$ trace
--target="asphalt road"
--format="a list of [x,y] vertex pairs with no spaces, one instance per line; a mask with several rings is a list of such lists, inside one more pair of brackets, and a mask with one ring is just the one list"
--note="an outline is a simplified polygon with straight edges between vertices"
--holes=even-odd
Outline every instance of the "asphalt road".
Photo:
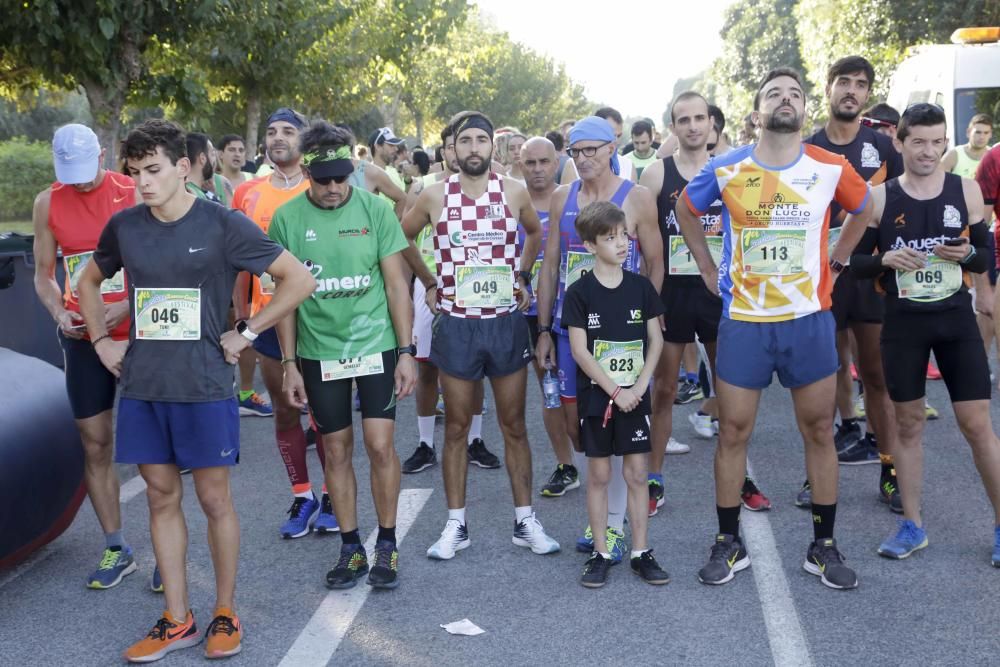
[[[694,406],[676,408],[677,438],[692,445],[691,454],[667,457],[667,504],[650,523],[650,541],[673,580],[665,587],[646,586],[624,566],[614,568],[608,586],[596,591],[582,588],[577,581],[585,556],[574,551],[574,542],[586,522],[582,488],[560,499],[537,498],[534,505],[546,529],[564,546],[560,554],[539,557],[510,543],[514,512],[505,471],[470,469],[468,515],[472,546],[447,563],[426,559],[425,549],[436,540],[446,517],[439,466],[403,479],[405,503],[400,519],[401,585],[396,591],[369,593],[363,584],[350,593],[330,593],[322,583],[340,548],[337,536],[282,540],[277,532],[290,502],[286,476],[274,443],[270,419],[243,418],[241,462],[232,476],[243,542],[236,600],[245,631],[243,654],[229,660],[233,665],[500,665],[581,663],[699,665],[848,665],[871,664],[984,665],[1000,663],[1000,634],[997,630],[1000,571],[989,566],[993,518],[967,448],[957,429],[942,382],[930,382],[929,396],[942,415],[927,427],[925,516],[931,547],[900,563],[879,558],[874,549],[894,529],[895,518],[877,499],[878,465],[842,468],[837,533],[839,544],[862,581],[857,591],[829,591],[801,568],[811,531],[809,515],[792,504],[804,476],[802,451],[787,392],[776,386],[765,393],[749,457],[760,485],[776,505],[770,513],[744,516],[744,531],[754,564],[728,585],[708,588],[696,580],[716,530],[712,482],[713,442],[696,438],[685,419]],[[88,503],[67,533],[15,571],[0,572],[0,665],[117,665],[121,650],[147,633],[164,605],[147,587],[153,564],[144,495],[133,481],[123,510],[127,536],[136,550],[140,571],[110,591],[87,591],[83,579],[101,557],[100,529]],[[195,616],[205,625],[215,596],[203,518],[187,478],[185,504],[191,537],[188,570]],[[541,424],[541,395],[531,386],[528,415],[537,491],[555,464]],[[376,529],[363,445],[356,446],[361,536]],[[400,406],[396,449],[406,458],[417,442],[412,398]],[[448,635],[439,625],[467,618],[486,631],[475,637]],[[203,665],[198,648],[170,654],[163,665]],[[484,423],[486,443],[499,454],[503,453],[493,410]],[[318,461],[310,451],[313,480],[320,480]]]

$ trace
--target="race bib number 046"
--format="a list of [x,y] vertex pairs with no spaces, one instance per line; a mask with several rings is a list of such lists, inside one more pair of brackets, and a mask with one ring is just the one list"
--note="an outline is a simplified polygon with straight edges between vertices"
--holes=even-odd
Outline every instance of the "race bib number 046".
[[796,275],[803,271],[804,251],[807,231],[796,229],[769,229],[750,228],[742,230],[740,237],[742,265],[745,272],[763,275],[782,276]]
[[[78,283],[83,270],[92,258],[94,252],[85,252],[72,255],[64,256],[64,265],[69,281],[71,293],[76,297]],[[101,284],[100,290],[101,294],[118,293],[124,292],[125,287],[123,270],[119,270],[115,275],[108,279],[104,280]]]
[[513,304],[513,272],[509,266],[462,266],[456,268],[456,305],[463,308],[497,308],[508,307]]
[[628,387],[634,385],[644,365],[643,341],[639,340],[622,342],[595,340],[593,356],[604,371],[614,382],[620,386]]
[[927,264],[925,268],[912,271],[896,270],[896,278],[899,297],[918,302],[932,302],[942,300],[954,294],[962,287],[962,269],[957,263],[940,258],[935,255],[929,255]]
[[370,355],[355,358],[325,361],[321,361],[320,366],[322,381],[332,381],[377,374],[381,374],[384,370],[382,353],[375,353]]
[[[675,235],[670,237],[670,241],[668,261],[668,275],[700,275],[700,272],[682,236]],[[721,261],[723,238],[719,236],[707,236],[706,238],[711,256],[717,266]]]
[[134,308],[135,316],[136,338],[144,340],[175,340],[188,341],[201,339],[200,288],[136,288],[135,293],[135,301]]

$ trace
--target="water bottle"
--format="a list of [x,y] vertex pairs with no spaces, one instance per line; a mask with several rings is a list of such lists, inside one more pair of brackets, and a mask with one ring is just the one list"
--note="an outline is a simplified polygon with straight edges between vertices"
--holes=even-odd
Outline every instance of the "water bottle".
[[542,384],[544,399],[544,407],[550,409],[559,408],[561,405],[559,383],[557,379],[550,369],[545,372]]

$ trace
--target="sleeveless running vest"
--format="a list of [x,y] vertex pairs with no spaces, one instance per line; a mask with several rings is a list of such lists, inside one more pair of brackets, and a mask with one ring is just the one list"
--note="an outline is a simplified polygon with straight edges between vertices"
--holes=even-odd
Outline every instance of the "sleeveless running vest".
[[[906,193],[895,178],[887,182],[885,207],[878,228],[878,246],[881,253],[908,247],[928,254],[928,264],[924,271],[907,272],[913,276],[906,276],[901,272],[887,270],[878,277],[879,287],[888,295],[887,307],[890,301],[901,310],[925,312],[944,310],[968,304],[971,279],[959,264],[942,260],[930,254],[934,247],[948,238],[968,237],[969,220],[961,177],[946,172],[942,192],[931,200],[917,200]],[[906,298],[906,291],[920,290],[926,292],[930,289],[937,289],[938,294]],[[911,279],[920,284],[910,284]]]
[[464,307],[458,304],[456,297],[460,270],[464,267],[503,266],[510,272],[509,279],[513,281],[519,258],[517,238],[518,224],[507,204],[501,178],[490,171],[486,192],[473,201],[462,190],[459,173],[446,180],[444,205],[439,219],[435,225],[434,246],[438,286],[437,305],[441,311],[455,317],[488,319],[508,315],[517,309],[516,298],[510,306],[495,307],[487,306]]
[[966,151],[967,145],[963,145],[958,147],[956,151],[957,159],[956,164],[951,173],[956,174],[962,177],[973,179],[975,178],[976,171],[981,160],[977,160],[969,157]]
[[[664,247],[665,280],[664,289],[669,285],[688,287],[705,285],[700,275],[684,275],[675,270],[672,275],[670,268],[671,247],[681,251],[681,244],[685,248],[675,211],[680,195],[688,184],[678,170],[673,156],[663,157],[663,180],[657,200],[657,208],[660,231]],[[717,199],[700,219],[706,236],[720,236],[722,232],[721,226],[722,216],[722,201]],[[670,239],[676,236],[682,239],[675,242]]]
[[[531,269],[531,282],[530,286],[532,295],[532,300],[529,309],[524,313],[528,316],[537,316],[537,297],[538,275],[541,268],[544,252],[549,231],[549,212],[536,210],[536,212],[540,219],[542,232],[542,239],[540,249],[537,257]],[[523,227],[518,226],[518,250],[520,255],[523,251],[523,246],[526,235]]]

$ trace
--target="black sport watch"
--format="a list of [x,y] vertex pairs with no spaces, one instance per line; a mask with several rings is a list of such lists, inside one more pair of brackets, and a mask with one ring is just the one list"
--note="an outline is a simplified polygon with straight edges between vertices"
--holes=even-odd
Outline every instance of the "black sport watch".
[[397,348],[397,355],[408,354],[415,358],[417,351],[416,345],[412,344],[411,345]]
[[523,271],[518,271],[518,276],[521,277],[525,285],[531,285],[532,275],[530,271],[525,271],[521,270]]
[[835,259],[831,258],[829,261],[829,266],[832,271],[837,274],[842,273],[845,268],[845,265]]

